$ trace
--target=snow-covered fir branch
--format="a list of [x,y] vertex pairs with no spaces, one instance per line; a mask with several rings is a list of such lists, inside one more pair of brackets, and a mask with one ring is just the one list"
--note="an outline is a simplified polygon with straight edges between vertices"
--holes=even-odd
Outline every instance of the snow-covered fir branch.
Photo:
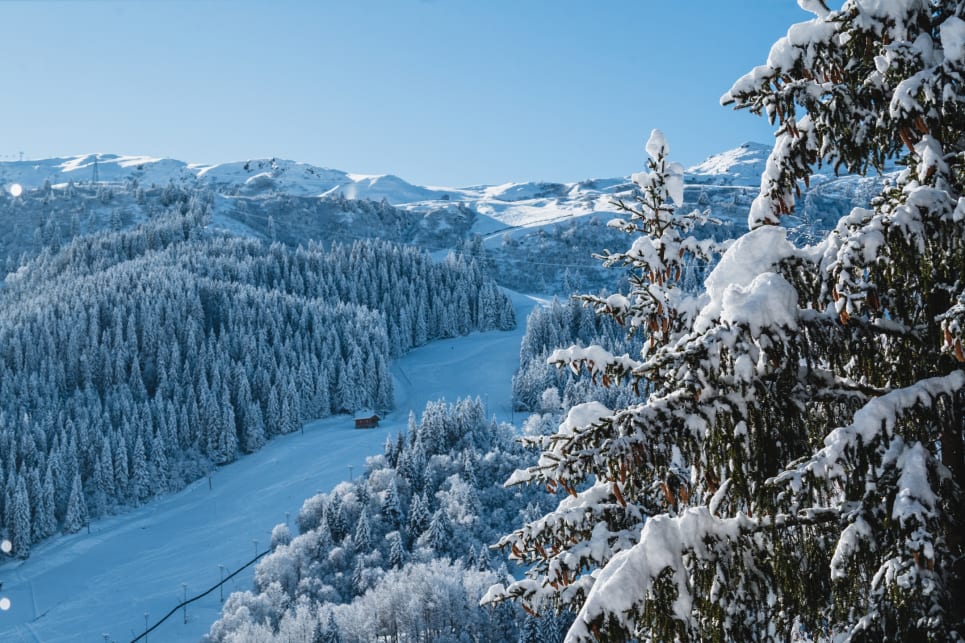
[[[538,462],[510,477],[510,484],[535,483],[563,495],[556,509],[523,525],[499,541],[512,558],[530,565],[526,578],[492,588],[486,601],[516,599],[535,612],[567,607],[579,611],[568,640],[965,640],[965,575],[961,500],[965,478],[965,381],[961,337],[965,258],[965,103],[965,2],[847,0],[838,11],[810,2],[815,18],[791,27],[763,64],[737,82],[722,100],[767,116],[780,128],[748,218],[750,231],[732,243],[705,282],[706,292],[695,315],[654,319],[672,313],[673,298],[659,295],[667,277],[659,213],[674,199],[673,170],[646,185],[666,186],[648,205],[658,224],[635,230],[646,237],[624,255],[631,270],[644,269],[624,299],[598,300],[601,311],[626,320],[641,316],[654,341],[636,360],[605,348],[562,351],[556,360],[598,373],[647,381],[638,399],[613,410],[595,401],[572,408],[554,436],[542,438]],[[855,172],[882,167],[898,154],[906,167],[869,207],[852,210],[824,238],[798,248],[779,224],[791,214],[817,163],[829,163]]]

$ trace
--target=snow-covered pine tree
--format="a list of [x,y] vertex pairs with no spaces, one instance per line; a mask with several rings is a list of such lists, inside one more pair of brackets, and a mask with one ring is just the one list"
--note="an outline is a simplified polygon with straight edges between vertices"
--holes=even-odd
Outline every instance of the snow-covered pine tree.
[[83,491],[80,475],[75,473],[72,485],[65,518],[64,517],[63,529],[65,533],[74,533],[80,530],[88,521],[88,514]]
[[18,475],[14,494],[12,500],[11,536],[15,555],[21,558],[27,558],[30,550],[31,536],[31,515],[30,502],[25,481],[22,475]]
[[428,503],[424,495],[419,493],[413,493],[411,501],[406,532],[413,541],[425,531],[429,528],[431,520]]
[[367,510],[363,507],[359,516],[354,534],[353,543],[357,552],[368,552],[371,548],[371,531],[369,525]]
[[438,509],[434,513],[431,519],[428,529],[420,536],[419,540],[420,544],[433,550],[438,551],[442,551],[445,547],[451,537],[451,527],[443,509]]
[[490,571],[490,559],[489,552],[488,548],[482,548],[479,553],[477,557],[476,564],[476,569],[480,571]]
[[335,620],[333,611],[329,611],[329,612],[325,628],[320,637],[323,643],[339,643],[342,641],[339,628]]
[[654,129],[646,146],[649,156],[648,171],[633,175],[632,180],[639,187],[631,204],[621,200],[616,203],[617,209],[628,217],[611,220],[608,225],[635,236],[632,246],[627,251],[615,253],[607,251],[599,256],[607,267],[618,265],[626,267],[631,288],[629,297],[617,294],[606,297],[589,295],[581,298],[593,305],[597,312],[611,316],[631,333],[645,332],[648,340],[643,352],[644,357],[655,348],[668,343],[691,324],[701,300],[679,287],[688,263],[711,260],[715,256],[718,244],[709,239],[699,240],[688,234],[694,227],[709,222],[709,212],[678,213],[675,204],[683,204],[684,167],[667,159],[669,149],[662,133]]
[[328,505],[326,509],[326,514],[328,522],[329,530],[334,542],[339,543],[348,535],[348,525],[343,506],[340,497],[336,495]]
[[141,434],[137,434],[134,444],[132,466],[132,493],[136,502],[144,501],[149,497],[151,484],[150,472],[148,466],[144,443]]
[[[965,558],[962,545],[965,411],[965,197],[965,1],[846,0],[836,12],[819,2],[800,2],[817,16],[793,27],[772,49],[767,62],[738,81],[722,101],[766,114],[779,124],[777,139],[749,217],[751,231],[732,244],[708,279],[698,313],[666,331],[658,318],[655,346],[638,361],[612,355],[601,348],[559,350],[553,359],[601,376],[646,379],[651,390],[638,403],[614,412],[595,402],[573,408],[555,436],[543,440],[539,464],[512,477],[511,482],[541,482],[568,494],[554,511],[505,537],[500,543],[532,566],[526,579],[491,590],[489,598],[518,597],[529,610],[566,607],[580,610],[568,637],[649,640],[965,640]],[[796,249],[776,223],[794,207],[795,189],[823,161],[863,172],[900,154],[908,166],[869,209],[855,209],[818,245]],[[653,332],[652,288],[661,286],[656,271],[635,282],[627,301],[600,301],[599,306]],[[633,249],[660,248],[662,239],[643,229]],[[634,270],[646,265],[641,252],[629,263]]]
[[406,558],[406,553],[402,537],[399,531],[392,531],[386,537],[390,542],[388,563],[390,569],[399,569],[404,565]]
[[48,466],[42,484],[41,492],[38,500],[33,508],[34,515],[32,528],[33,532],[33,541],[37,541],[55,533],[57,529],[57,525],[55,513],[55,493],[51,470]]
[[[764,65],[739,80],[723,100],[756,111],[764,110],[780,124],[777,141],[749,220],[753,226],[779,214],[788,194],[778,188],[806,179],[808,162],[817,159],[857,170],[872,166],[880,170],[888,157],[901,156],[908,167],[869,209],[855,209],[809,257],[790,259],[786,273],[800,294],[802,335],[809,341],[815,372],[829,381],[815,391],[821,422],[809,438],[824,448],[808,454],[771,482],[779,514],[828,516],[815,540],[831,558],[822,575],[833,591],[833,602],[819,617],[831,622],[830,630],[858,640],[960,640],[965,638],[965,561],[962,538],[963,440],[965,429],[965,374],[961,332],[965,293],[965,2],[906,1],[869,4],[850,1],[833,13],[819,6],[815,20],[793,29]],[[802,106],[806,113],[798,119],[794,105]],[[840,412],[860,405],[854,415]]]
[[386,490],[381,503],[381,515],[390,529],[397,530],[401,529],[403,525],[403,516],[399,498],[399,491],[395,479],[393,479]]
[[351,579],[351,584],[353,595],[357,596],[363,594],[368,586],[365,573],[366,569],[362,557],[358,557],[356,560]]

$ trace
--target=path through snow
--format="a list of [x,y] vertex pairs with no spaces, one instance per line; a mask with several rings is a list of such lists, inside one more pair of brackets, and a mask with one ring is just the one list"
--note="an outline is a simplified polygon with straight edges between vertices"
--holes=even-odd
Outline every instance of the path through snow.
[[[455,339],[436,341],[413,351],[395,363],[396,408],[376,430],[355,430],[348,415],[308,423],[303,431],[271,440],[262,450],[216,470],[209,479],[199,480],[180,492],[161,497],[133,511],[93,522],[88,532],[56,537],[33,548],[30,559],[0,564],[1,594],[12,599],[11,610],[0,613],[0,641],[127,641],[144,630],[146,612],[152,624],[181,601],[184,582],[190,597],[219,582],[219,563],[230,573],[265,549],[271,529],[287,517],[295,532],[294,519],[304,499],[319,491],[325,491],[362,470],[366,456],[380,452],[386,437],[405,429],[410,408],[420,415],[427,401],[443,398],[453,403],[458,397],[480,396],[499,420],[511,420],[511,377],[515,370],[526,317],[536,302],[529,297],[512,293],[518,322],[516,331],[477,333]],[[221,610],[218,590],[187,607],[187,625],[179,611],[150,635],[148,641],[196,641],[205,634]],[[226,594],[252,588],[253,566],[232,579],[224,588]]]

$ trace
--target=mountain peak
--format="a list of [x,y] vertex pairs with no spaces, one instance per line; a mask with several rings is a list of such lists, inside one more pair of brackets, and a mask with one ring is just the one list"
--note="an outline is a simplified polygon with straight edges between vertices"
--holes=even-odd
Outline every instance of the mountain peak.
[[687,170],[691,183],[706,183],[736,185],[758,185],[772,147],[771,145],[755,142],[745,142],[736,148],[713,155]]

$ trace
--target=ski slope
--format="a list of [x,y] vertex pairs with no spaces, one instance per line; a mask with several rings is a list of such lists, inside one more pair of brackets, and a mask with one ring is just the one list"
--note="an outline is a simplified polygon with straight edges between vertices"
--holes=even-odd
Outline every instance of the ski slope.
[[[405,429],[410,409],[420,414],[427,401],[479,395],[499,420],[511,420],[511,377],[516,367],[526,318],[538,299],[512,293],[518,322],[516,331],[476,333],[460,338],[436,341],[413,351],[393,364],[397,407],[375,430],[355,430],[350,416],[328,418],[307,424],[302,432],[282,436],[268,443],[262,450],[216,470],[209,479],[201,479],[180,492],[157,499],[133,511],[93,522],[88,532],[58,537],[34,547],[28,561],[8,561],[0,565],[1,595],[11,598],[12,609],[0,613],[0,642],[128,641],[145,629],[145,612],[151,625],[181,601],[184,590],[191,597],[218,582],[223,564],[226,576],[266,548],[272,527],[288,518],[294,532],[296,514],[306,497],[327,490],[361,471],[366,457],[380,452],[387,436]],[[147,637],[149,641],[197,641],[219,616],[221,604],[218,590],[199,601],[187,606],[187,624],[180,611]],[[250,567],[227,583],[223,592],[250,590],[255,567]]]

